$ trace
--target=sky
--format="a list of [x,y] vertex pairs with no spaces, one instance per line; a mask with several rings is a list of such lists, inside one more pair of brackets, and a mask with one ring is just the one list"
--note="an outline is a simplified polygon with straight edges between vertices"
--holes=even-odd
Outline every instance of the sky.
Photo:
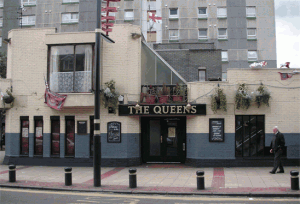
[[277,58],[277,67],[286,62],[291,62],[290,68],[300,68],[300,0],[275,0],[275,12],[276,34]]

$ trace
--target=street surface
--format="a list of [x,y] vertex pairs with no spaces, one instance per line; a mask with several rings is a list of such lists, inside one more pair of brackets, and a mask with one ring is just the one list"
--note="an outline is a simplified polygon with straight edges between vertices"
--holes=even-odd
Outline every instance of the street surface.
[[32,203],[41,204],[53,204],[51,203],[60,204],[89,204],[93,203],[108,204],[151,204],[155,203],[162,204],[180,204],[195,203],[199,204],[203,203],[210,204],[226,203],[227,204],[231,203],[238,204],[249,204],[247,203],[256,204],[291,204],[289,203],[299,204],[300,200],[299,198],[269,198],[247,197],[234,197],[198,196],[176,196],[154,195],[140,195],[107,193],[80,192],[60,191],[31,190],[20,189],[4,188],[0,188],[0,204],[16,204],[20,203],[25,204],[34,204]]

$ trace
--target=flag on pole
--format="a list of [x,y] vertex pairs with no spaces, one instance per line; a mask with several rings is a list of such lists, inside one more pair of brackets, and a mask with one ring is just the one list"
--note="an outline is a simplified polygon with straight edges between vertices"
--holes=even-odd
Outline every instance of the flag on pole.
[[293,74],[294,73],[285,73],[277,72],[280,74],[281,78],[281,80],[287,80],[288,78],[292,78]]
[[46,81],[45,82],[46,86],[45,95],[44,94],[45,100],[44,104],[45,103],[50,107],[57,110],[62,110],[62,108],[64,104],[67,97],[67,95],[64,95],[53,92],[51,92]]
[[155,13],[147,12],[149,13],[149,17],[150,21],[153,21],[155,23],[162,23],[162,17],[158,17]]
[[258,66],[263,67],[267,65],[267,62],[263,61],[259,63],[257,63],[255,62],[249,65],[251,66],[248,67],[253,68],[254,68]]

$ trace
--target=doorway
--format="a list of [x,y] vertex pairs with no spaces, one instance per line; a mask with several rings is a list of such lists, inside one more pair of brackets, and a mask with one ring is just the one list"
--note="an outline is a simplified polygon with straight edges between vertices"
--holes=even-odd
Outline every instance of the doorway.
[[179,162],[184,163],[186,156],[186,117],[166,117],[156,118],[145,117],[141,118],[142,130],[142,156],[143,162]]

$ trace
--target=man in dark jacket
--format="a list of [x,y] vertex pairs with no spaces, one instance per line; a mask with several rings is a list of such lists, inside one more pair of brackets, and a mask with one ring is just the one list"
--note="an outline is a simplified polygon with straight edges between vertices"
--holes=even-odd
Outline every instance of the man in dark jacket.
[[274,152],[275,156],[274,161],[274,168],[270,172],[271,174],[275,174],[278,167],[279,167],[279,171],[276,173],[284,173],[284,171],[281,160],[282,150],[285,145],[285,140],[283,134],[279,132],[278,128],[276,125],[273,129],[273,133],[275,134],[273,138],[272,138],[270,154]]

